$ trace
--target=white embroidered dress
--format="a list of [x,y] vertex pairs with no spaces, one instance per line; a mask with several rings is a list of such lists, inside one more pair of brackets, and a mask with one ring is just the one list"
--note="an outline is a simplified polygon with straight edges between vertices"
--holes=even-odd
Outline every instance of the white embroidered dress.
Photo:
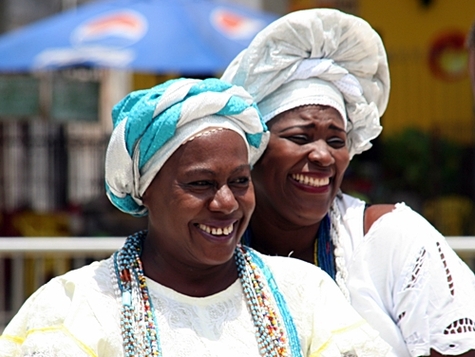
[[428,355],[430,348],[434,348],[443,354],[454,355],[475,348],[475,276],[468,266],[457,256],[440,233],[422,217],[404,204],[397,204],[395,210],[383,216],[373,224],[367,235],[363,237],[363,215],[365,202],[347,195],[337,198],[337,203],[343,219],[344,228],[340,227],[340,241],[344,248],[345,259],[349,276],[347,283],[353,307],[392,345],[398,357]]
[[[124,355],[120,327],[119,305],[115,297],[108,266],[109,260],[97,262],[54,279],[36,292],[24,305],[5,330],[0,340],[0,357],[30,356],[75,356],[108,356],[119,357]],[[378,335],[350,306],[330,277],[314,266],[292,258],[261,256],[272,272],[279,288],[286,300],[297,329],[304,356],[384,356],[389,348]],[[222,292],[204,298],[188,297],[148,279],[148,285],[156,313],[161,346],[164,357],[199,356],[236,356],[259,357],[253,322],[247,308],[239,280]]]

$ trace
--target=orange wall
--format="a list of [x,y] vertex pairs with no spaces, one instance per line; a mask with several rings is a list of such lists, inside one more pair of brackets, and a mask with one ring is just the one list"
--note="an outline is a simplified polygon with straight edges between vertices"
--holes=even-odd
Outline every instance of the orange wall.
[[421,5],[421,1],[417,0],[404,0],[392,1],[370,0],[359,0],[359,11],[361,16],[371,23],[373,27],[382,32],[387,48],[400,47],[425,46],[435,33],[441,29],[453,27],[467,31],[472,21],[475,20],[475,1],[471,0],[432,0],[432,5],[425,7]]
[[464,143],[474,143],[474,121],[470,82],[466,70],[467,58],[465,49],[447,49],[438,57],[442,68],[453,68],[456,74],[447,78],[436,76],[429,66],[429,53],[436,38],[443,33],[447,34],[457,30],[466,34],[475,18],[475,0],[433,0],[431,5],[425,7],[417,0],[382,1],[378,0],[359,0],[359,15],[365,19],[382,35],[389,57],[392,85],[389,105],[383,120],[383,137],[400,131],[409,126],[437,132],[442,136]]

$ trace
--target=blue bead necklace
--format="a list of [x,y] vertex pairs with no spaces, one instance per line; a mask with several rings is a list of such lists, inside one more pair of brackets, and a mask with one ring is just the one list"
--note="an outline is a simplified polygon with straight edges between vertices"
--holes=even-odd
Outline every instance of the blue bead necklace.
[[[318,266],[327,273],[335,280],[336,274],[334,251],[334,245],[331,236],[331,220],[329,215],[327,214],[322,220],[318,229],[314,243],[314,264]],[[253,234],[249,226],[241,239],[242,244],[252,247],[253,240]]]
[[334,245],[332,241],[330,229],[331,229],[331,222],[328,213],[322,220],[319,227],[315,241],[314,246],[314,263],[326,272],[335,280],[336,276],[335,262],[334,251]]
[[[260,354],[264,357],[301,357],[302,353],[296,329],[284,300],[279,291],[271,273],[260,258],[249,248],[240,245],[236,248],[235,255],[236,265],[247,305],[253,320]],[[158,326],[151,298],[148,289],[140,258],[143,241],[147,234],[145,230],[128,237],[123,247],[113,255],[113,279],[117,284],[116,294],[122,304],[121,315],[121,327],[125,356],[162,356]]]

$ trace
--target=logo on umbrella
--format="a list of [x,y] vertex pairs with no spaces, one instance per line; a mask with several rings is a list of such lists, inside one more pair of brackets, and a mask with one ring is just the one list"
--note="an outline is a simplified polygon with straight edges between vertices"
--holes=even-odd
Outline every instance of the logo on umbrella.
[[75,46],[85,46],[98,45],[118,48],[128,46],[138,41],[143,37],[147,30],[147,21],[140,13],[130,10],[119,10],[111,13],[107,13],[87,21],[78,26],[71,34],[71,43]]
[[244,16],[226,9],[218,8],[211,13],[210,18],[212,24],[218,31],[235,40],[242,40],[251,38],[266,25],[265,22],[259,19]]
[[125,66],[135,58],[135,52],[124,47],[129,46],[140,40],[145,34],[148,28],[146,19],[140,14],[129,9],[125,9],[100,15],[81,24],[72,31],[71,38],[72,47],[68,48],[52,48],[46,49],[38,54],[35,59],[35,68],[41,68],[67,66],[77,64],[82,64],[86,65],[93,63],[104,66]]

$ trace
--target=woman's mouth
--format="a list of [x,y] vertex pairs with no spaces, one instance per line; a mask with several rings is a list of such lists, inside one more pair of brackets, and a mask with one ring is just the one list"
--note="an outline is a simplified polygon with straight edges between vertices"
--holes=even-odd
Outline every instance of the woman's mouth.
[[323,187],[329,185],[330,181],[330,177],[318,178],[309,176],[302,174],[292,174],[291,177],[296,181],[302,184],[314,187]]
[[198,228],[205,232],[214,236],[226,236],[232,233],[234,229],[234,228],[233,224],[228,225],[230,226],[222,227],[214,227],[203,224],[198,224]]

